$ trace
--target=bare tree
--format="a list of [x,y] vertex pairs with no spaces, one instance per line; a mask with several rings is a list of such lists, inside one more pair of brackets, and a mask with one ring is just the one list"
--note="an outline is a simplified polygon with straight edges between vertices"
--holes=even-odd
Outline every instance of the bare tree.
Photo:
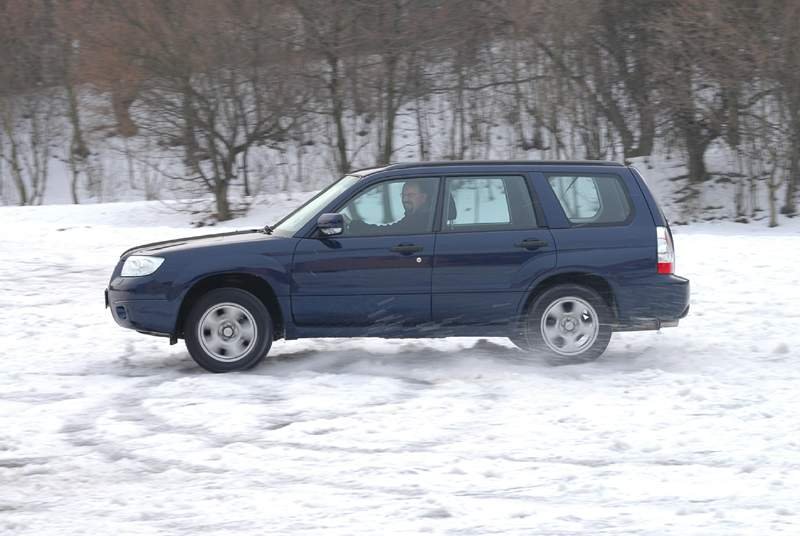
[[0,134],[5,138],[4,151],[0,153],[0,158],[5,162],[17,191],[19,205],[34,205],[43,203],[49,175],[51,151],[50,147],[57,134],[56,126],[54,121],[57,101],[51,93],[36,92],[11,98],[0,97]]
[[788,160],[785,197],[780,212],[789,215],[797,213],[797,193],[800,188],[800,3],[790,0],[770,0],[760,5],[763,18],[768,24],[764,37],[760,42],[763,53],[762,60],[768,72],[769,79],[774,82],[779,100],[782,102],[782,120],[787,128],[787,138],[790,143],[787,156]]
[[364,34],[366,41],[366,51],[370,76],[364,79],[364,86],[372,91],[371,106],[378,120],[377,129],[377,164],[387,164],[391,161],[396,148],[395,141],[397,121],[401,108],[413,98],[420,61],[425,56],[424,52],[434,46],[440,36],[434,30],[439,13],[436,6],[422,0],[381,0],[377,1],[353,0],[360,12],[358,31]]
[[[735,37],[736,21],[745,15],[728,3],[719,1],[705,2],[693,0],[684,0],[677,3],[662,19],[655,29],[662,53],[657,68],[660,83],[659,96],[668,111],[671,126],[682,137],[687,160],[690,193],[687,199],[696,199],[700,185],[709,178],[704,156],[711,143],[723,136],[729,126],[734,125],[729,119],[737,117],[738,102],[732,99],[736,94],[735,80],[751,66],[750,58],[742,54],[730,54],[722,51],[723,43],[730,43]],[[728,129],[729,141],[736,138],[736,130]]]
[[54,118],[57,112],[56,92],[52,91],[61,73],[54,44],[55,29],[53,13],[46,1],[24,2],[20,0],[7,0],[0,3],[0,46],[4,52],[0,57],[0,138],[4,138],[0,157],[5,163],[17,193],[17,202],[22,205],[42,203],[47,185],[51,152],[50,148],[58,134]]
[[214,195],[217,220],[227,220],[233,216],[229,196],[231,186],[244,180],[242,164],[250,150],[258,146],[283,142],[303,103],[303,94],[291,72],[292,55],[274,22],[273,5],[262,2],[211,1],[195,2],[184,1],[161,2],[153,0],[132,4],[118,0],[107,0],[107,13],[121,24],[125,24],[137,38],[138,46],[117,42],[112,43],[118,52],[139,66],[146,75],[134,107],[140,110],[138,123],[143,131],[160,139],[168,146],[181,147],[189,180]]
[[356,4],[349,0],[293,0],[292,4],[300,16],[302,23],[302,31],[297,33],[302,39],[300,44],[303,48],[307,65],[307,77],[319,86],[323,95],[321,111],[323,115],[328,116],[333,123],[336,166],[339,173],[345,173],[350,170],[352,152],[349,141],[350,135],[346,115],[352,101],[348,96],[348,90],[359,83],[359,71],[355,69],[348,69],[347,65],[357,53],[359,45],[364,41],[361,33],[357,30],[356,21],[359,15]]
[[658,19],[665,3],[656,1],[624,2],[615,0],[571,1],[556,3],[511,0],[497,3],[506,11],[508,20],[530,43],[533,49],[544,52],[549,61],[549,67],[555,70],[584,110],[582,136],[593,145],[588,154],[596,157],[606,136],[603,123],[607,123],[617,135],[627,159],[652,153],[654,143],[656,106],[653,97],[656,81],[652,75],[652,57],[657,54],[655,41],[651,38],[653,21]]

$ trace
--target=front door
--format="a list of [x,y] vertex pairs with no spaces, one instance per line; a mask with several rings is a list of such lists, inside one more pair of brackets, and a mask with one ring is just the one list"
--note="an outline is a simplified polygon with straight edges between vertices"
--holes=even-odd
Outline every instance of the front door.
[[385,181],[368,187],[358,193],[339,210],[349,222],[343,234],[331,238],[314,237],[302,239],[295,250],[292,274],[292,310],[295,323],[301,326],[364,326],[367,334],[380,334],[397,327],[421,324],[431,320],[431,286],[434,248],[433,217],[439,178],[416,178]]
[[526,176],[500,176],[444,177],[444,207],[440,232],[437,237],[433,274],[432,303],[432,314],[434,322],[453,325],[466,324],[505,324],[515,320],[520,303],[526,296],[534,280],[556,266],[555,242],[548,228],[539,228]]

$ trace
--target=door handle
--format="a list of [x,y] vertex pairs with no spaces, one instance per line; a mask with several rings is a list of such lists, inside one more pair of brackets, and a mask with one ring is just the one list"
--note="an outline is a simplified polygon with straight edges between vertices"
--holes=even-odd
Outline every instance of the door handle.
[[527,239],[515,244],[515,246],[529,250],[534,250],[548,245],[548,241],[537,239]]
[[390,251],[400,253],[404,255],[409,255],[423,250],[424,248],[421,246],[413,244],[400,244],[390,248]]

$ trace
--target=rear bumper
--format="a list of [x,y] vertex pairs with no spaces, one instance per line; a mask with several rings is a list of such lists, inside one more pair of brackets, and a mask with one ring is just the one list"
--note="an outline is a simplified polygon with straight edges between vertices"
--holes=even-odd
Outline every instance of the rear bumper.
[[673,275],[655,275],[646,280],[620,287],[615,293],[617,309],[618,323],[614,330],[621,331],[657,329],[663,327],[673,327],[678,325],[680,319],[684,318],[689,313],[690,291],[690,284],[688,279]]
[[176,301],[163,299],[137,299],[132,297],[130,292],[105,289],[105,295],[106,307],[110,307],[113,318],[120,326],[149,334],[171,336],[175,334],[178,311],[178,305]]

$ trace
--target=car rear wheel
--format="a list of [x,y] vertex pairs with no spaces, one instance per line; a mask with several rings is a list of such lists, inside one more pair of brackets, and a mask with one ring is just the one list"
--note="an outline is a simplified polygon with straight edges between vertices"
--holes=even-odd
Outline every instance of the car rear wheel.
[[549,364],[558,365],[585,363],[597,359],[605,350],[611,338],[611,310],[598,293],[586,287],[568,284],[559,285],[545,291],[533,301],[521,323],[520,332],[510,339],[523,350],[541,355]]
[[184,326],[184,336],[187,348],[193,359],[203,368],[212,372],[227,372],[251,368],[265,357],[271,346],[273,335],[272,322],[268,311],[263,302],[249,292],[235,288],[222,288],[210,291],[196,302],[186,319]]

